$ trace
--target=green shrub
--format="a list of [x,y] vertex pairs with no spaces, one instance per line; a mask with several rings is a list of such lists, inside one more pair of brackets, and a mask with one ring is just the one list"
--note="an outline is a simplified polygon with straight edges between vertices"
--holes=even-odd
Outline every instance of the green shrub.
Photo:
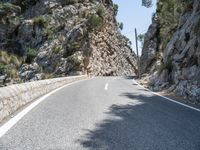
[[81,41],[77,42],[68,43],[66,46],[66,49],[63,54],[63,57],[66,58],[74,54],[74,52],[79,50],[80,49],[82,44],[81,45]]
[[18,78],[18,72],[16,67],[11,65],[7,65],[0,63],[0,75],[5,75],[5,74],[9,77],[14,78]]
[[118,24],[118,27],[121,29],[119,30],[123,30],[124,24],[122,22]]
[[142,0],[142,6],[144,6],[148,8],[152,7],[153,3],[152,5],[152,0]]
[[11,66],[8,70],[7,68],[7,72],[6,72],[9,77],[13,78],[17,78],[18,76],[18,72],[16,68],[11,68]]
[[95,15],[91,15],[88,20],[89,26],[90,28],[95,29],[99,29],[103,26],[104,22],[103,24],[103,18],[100,17]]
[[160,67],[159,65],[157,69],[159,76],[163,71],[164,70],[168,70],[170,74],[172,72],[173,66],[171,61],[166,62],[168,63],[161,63]]
[[19,13],[21,12],[21,8],[19,6],[11,4],[12,3],[4,3],[0,2],[0,13],[1,11],[0,15],[5,15],[10,12],[14,12]]
[[31,63],[37,55],[37,51],[35,49],[29,48],[27,51],[26,55],[26,59],[25,62],[27,63]]
[[184,12],[191,11],[193,8],[193,1],[191,0],[182,0],[180,1],[182,2],[178,3],[182,5],[182,12]]
[[49,79],[54,78],[54,75],[50,73],[45,73],[43,77],[43,79]]
[[189,0],[159,0],[157,3],[157,7],[156,14],[157,15],[152,18],[156,19],[159,24],[159,25],[157,33],[156,33],[159,40],[158,52],[159,51],[163,51],[166,47],[169,41],[172,37],[178,26],[181,15],[186,12],[186,8],[184,7],[191,7],[190,4],[193,1]]
[[103,17],[105,14],[105,10],[103,4],[100,4],[97,9],[97,14],[101,17]]
[[71,48],[76,49],[80,48],[81,46],[79,42],[74,42],[72,43],[71,44]]
[[141,48],[143,48],[144,44],[144,42],[145,34],[139,34],[138,36],[138,40],[141,44]]
[[8,66],[2,63],[0,63],[0,74],[5,74],[8,68]]
[[62,3],[62,5],[71,5],[79,2],[79,0],[63,0]]
[[117,4],[115,4],[113,5],[114,11],[114,15],[117,16],[119,7]]
[[79,59],[78,60],[78,56],[75,54],[73,55],[72,55],[67,58],[67,62],[73,66],[73,68],[79,68],[81,63],[83,62]]
[[17,68],[18,67],[20,66],[22,62],[21,61],[17,56],[13,55],[11,55],[10,59],[10,63],[14,64]]
[[6,51],[0,50],[0,63],[7,65],[13,65],[18,68],[22,63],[22,58],[15,56],[17,55],[7,53]]
[[59,30],[55,27],[50,27],[52,28],[44,28],[43,32],[43,36],[46,36],[48,40],[52,40],[54,37],[54,33],[55,33]]
[[52,52],[56,54],[57,54],[61,51],[61,47],[57,45],[54,45],[52,49]]
[[0,63],[7,64],[11,63],[10,62],[10,58],[7,52],[2,50],[0,50]]
[[22,12],[24,12],[29,8],[33,6],[38,2],[41,0],[17,0],[16,3],[18,5],[21,7]]
[[6,51],[0,50],[0,74],[5,75],[3,74],[7,74],[7,76],[13,78],[17,78],[18,76],[18,71],[17,71],[20,66],[21,66],[22,62],[22,58],[15,56],[17,55],[7,53]]
[[34,25],[39,25],[37,26],[45,27],[47,25],[47,21],[45,20],[46,19],[41,16],[38,17],[34,17],[33,20]]

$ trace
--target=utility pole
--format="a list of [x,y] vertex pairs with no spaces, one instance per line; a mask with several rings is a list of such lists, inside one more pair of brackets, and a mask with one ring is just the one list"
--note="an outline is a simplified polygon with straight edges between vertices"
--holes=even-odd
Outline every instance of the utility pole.
[[140,67],[140,59],[138,49],[138,39],[137,30],[135,27],[135,36],[136,44],[137,58],[138,72],[138,78],[140,79],[141,78]]

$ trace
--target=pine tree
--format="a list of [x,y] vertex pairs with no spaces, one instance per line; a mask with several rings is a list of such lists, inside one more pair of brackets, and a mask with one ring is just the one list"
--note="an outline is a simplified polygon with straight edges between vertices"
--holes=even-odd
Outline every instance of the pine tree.
[[142,6],[144,6],[148,8],[152,6],[152,0],[142,0]]

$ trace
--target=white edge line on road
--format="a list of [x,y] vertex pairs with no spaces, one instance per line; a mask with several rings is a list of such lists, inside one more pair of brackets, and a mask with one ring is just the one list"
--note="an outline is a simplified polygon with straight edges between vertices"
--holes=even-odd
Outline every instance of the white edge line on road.
[[107,92],[108,88],[108,82],[107,84],[106,82],[104,90],[105,89]]
[[159,96],[170,101],[175,103],[186,107],[197,111],[200,112],[200,109],[193,107],[183,103],[177,101],[162,95],[158,93],[154,92],[149,89],[144,87],[145,86],[140,85],[139,83],[134,80],[132,81],[140,87],[149,91],[155,95]]
[[[48,97],[60,90],[68,86],[84,81],[89,79],[83,79],[85,80],[81,80],[70,83],[56,89],[52,91],[37,99],[28,106],[25,108],[15,116],[9,120],[4,124],[0,127],[0,138],[6,134],[17,122],[21,119],[29,112],[40,103],[46,99]],[[92,79],[91,77],[90,79]]]

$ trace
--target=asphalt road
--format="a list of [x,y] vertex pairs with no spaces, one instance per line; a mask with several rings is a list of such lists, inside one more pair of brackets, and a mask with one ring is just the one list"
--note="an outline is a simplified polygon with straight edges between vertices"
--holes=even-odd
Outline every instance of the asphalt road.
[[157,96],[133,83],[132,79],[123,77],[98,77],[68,86],[52,95],[38,105],[27,114],[0,139],[0,150],[200,150],[200,112],[188,108],[169,101],[161,97]]

